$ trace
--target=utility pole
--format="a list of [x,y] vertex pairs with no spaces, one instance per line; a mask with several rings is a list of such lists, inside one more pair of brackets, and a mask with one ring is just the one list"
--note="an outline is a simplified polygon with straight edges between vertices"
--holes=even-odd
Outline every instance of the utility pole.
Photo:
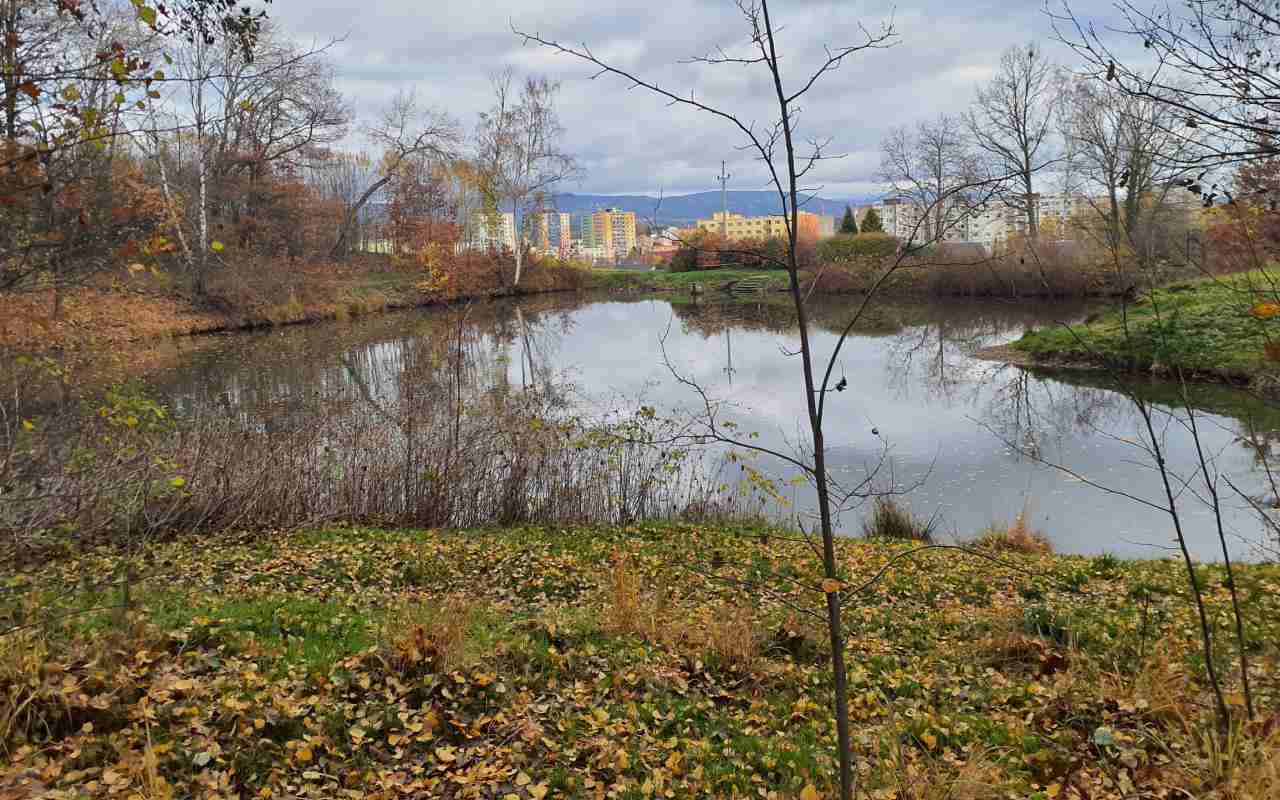
[[727,229],[727,182],[732,176],[726,172],[726,164],[722,159],[722,166],[721,175],[716,179],[721,182],[722,188],[722,207],[721,230],[722,238],[728,240]]

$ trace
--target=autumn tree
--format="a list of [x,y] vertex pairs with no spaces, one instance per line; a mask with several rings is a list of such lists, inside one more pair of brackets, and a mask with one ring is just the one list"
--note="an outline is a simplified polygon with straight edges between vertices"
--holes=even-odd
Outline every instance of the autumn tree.
[[513,71],[507,70],[492,78],[493,106],[481,115],[476,131],[476,165],[479,169],[486,200],[485,214],[495,215],[510,210],[513,215],[515,269],[511,285],[518,286],[521,277],[525,247],[522,232],[524,217],[546,204],[558,184],[578,175],[580,171],[574,158],[562,150],[560,140],[564,132],[554,103],[560,85],[545,78],[530,77],[516,90]]
[[0,151],[0,290],[52,289],[54,317],[59,315],[64,290],[120,263],[114,254],[133,237],[147,234],[150,203],[138,198],[130,151],[122,137],[129,132],[138,106],[145,107],[153,95],[150,56],[153,31],[119,8],[71,8],[8,0],[0,5],[0,24],[6,31],[0,50],[0,68],[5,78],[5,119]]

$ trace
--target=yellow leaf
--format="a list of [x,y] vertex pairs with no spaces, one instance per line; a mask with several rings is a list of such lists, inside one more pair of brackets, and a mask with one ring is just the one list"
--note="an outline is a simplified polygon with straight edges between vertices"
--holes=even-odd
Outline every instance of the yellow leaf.
[[1268,319],[1276,316],[1280,316],[1280,304],[1269,302],[1260,302],[1251,307],[1249,313],[1253,316],[1260,319]]
[[32,421],[28,419],[24,419],[22,422],[22,428],[26,431],[30,431],[34,430],[35,426]]
[[807,784],[800,794],[800,800],[820,800],[820,796],[817,790],[812,784]]
[[210,243],[210,248],[213,252],[218,253],[222,252],[224,249],[223,243],[217,240],[215,240]]
[[925,743],[928,748],[933,749],[937,746],[937,740],[935,736],[929,733],[925,733],[920,736],[923,743]]
[[1057,797],[1061,790],[1061,786],[1057,783],[1053,783],[1045,788],[1045,792],[1046,796],[1052,799]]
[[525,786],[532,782],[529,775],[523,771],[520,771],[517,775],[515,781],[515,785],[519,787]]
[[308,747],[301,747],[296,753],[296,759],[302,763],[307,763],[311,761],[313,757],[313,751]]
[[452,747],[442,747],[444,746],[435,748],[435,755],[438,760],[448,763],[456,761],[457,756]]
[[841,587],[841,582],[837,580],[828,578],[823,580],[821,584],[822,591],[827,594],[837,593]]
[[529,787],[527,790],[531,797],[535,800],[543,800],[549,792],[548,784],[542,783]]

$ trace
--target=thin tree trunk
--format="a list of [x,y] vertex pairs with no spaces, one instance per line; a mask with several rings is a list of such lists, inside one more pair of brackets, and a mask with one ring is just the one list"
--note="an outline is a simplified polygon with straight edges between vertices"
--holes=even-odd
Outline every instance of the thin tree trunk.
[[156,159],[166,211],[171,220],[189,270],[194,269],[194,261],[192,253],[183,229],[182,221],[177,213],[167,178],[167,173],[164,163],[163,153],[160,152],[157,138],[157,152]]
[[514,276],[512,285],[513,289],[518,286],[522,272],[523,252],[519,227],[518,210],[518,204],[513,210],[513,248],[515,268]]
[[204,67],[205,46],[201,38],[196,36],[196,72],[195,79],[196,155],[198,162],[198,235],[196,260],[195,291],[200,298],[205,295],[207,288],[207,260],[209,245],[208,202],[208,178],[207,155],[204,142],[205,122],[203,101]]
[[1190,401],[1185,380],[1179,373],[1184,407],[1187,411],[1189,423],[1201,470],[1210,498],[1223,558],[1232,605],[1239,656],[1239,664],[1247,716],[1251,720],[1255,717],[1255,712],[1249,676],[1249,664],[1243,622],[1243,615],[1240,607],[1234,570],[1223,527],[1221,505],[1216,480],[1210,477],[1207,460],[1202,447],[1194,410]]
[[[814,451],[814,470],[819,509],[823,554],[824,576],[831,581],[838,580],[825,460],[825,446],[821,419],[818,409],[806,310],[798,278],[797,246],[798,242],[798,211],[797,170],[789,106],[782,83],[767,0],[760,0],[769,50],[769,62],[780,107],[787,161],[788,190],[790,206],[788,269],[790,289],[797,316],[806,399]],[[847,679],[844,658],[841,597],[838,591],[825,592],[832,667],[841,792],[841,800],[853,800],[852,754],[848,712]]]
[[1145,427],[1150,437],[1157,468],[1161,477],[1176,538],[1183,560],[1197,613],[1207,673],[1215,698],[1215,711],[1220,725],[1225,726],[1229,717],[1213,657],[1212,636],[1201,588],[1192,557],[1188,549],[1177,506],[1176,496],[1170,481],[1167,467],[1150,412],[1145,402],[1134,397],[1134,401],[1143,419]]
[[[5,99],[5,138],[12,142],[17,140],[17,110],[18,76],[17,49],[19,38],[17,27],[18,9],[16,0],[3,0],[3,17],[0,21],[0,44],[4,54],[0,62],[4,79]],[[16,171],[16,162],[10,165],[11,171]]]

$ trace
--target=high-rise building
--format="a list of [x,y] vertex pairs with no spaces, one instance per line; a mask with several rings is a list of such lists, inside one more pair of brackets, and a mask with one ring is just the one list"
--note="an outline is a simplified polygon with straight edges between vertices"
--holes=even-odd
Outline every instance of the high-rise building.
[[543,211],[532,215],[529,231],[531,242],[534,248],[544,254],[564,258],[569,254],[572,237],[571,214],[551,211]]
[[599,258],[625,259],[636,247],[636,213],[613,208],[605,208],[583,217],[581,221],[581,251]]

